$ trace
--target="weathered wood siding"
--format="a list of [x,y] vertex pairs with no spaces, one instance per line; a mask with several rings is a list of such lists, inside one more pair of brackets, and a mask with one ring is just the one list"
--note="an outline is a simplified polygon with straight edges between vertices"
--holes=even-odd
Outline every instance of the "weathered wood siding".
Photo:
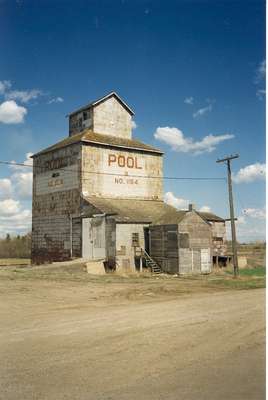
[[205,265],[205,260],[202,265],[201,252],[203,255],[203,259],[205,259],[204,255],[207,254],[209,258],[209,265],[211,265],[211,258],[210,254],[212,243],[211,237],[212,237],[210,225],[203,220],[198,214],[193,211],[186,213],[182,220],[178,224],[168,225],[157,225],[149,227],[150,235],[150,255],[162,268],[164,272],[171,273],[187,274],[202,273],[206,266]]
[[72,136],[86,129],[93,129],[93,111],[92,107],[90,107],[82,111],[78,112],[74,114],[69,117],[69,136]]
[[[187,213],[181,221],[179,222],[178,227],[179,234],[178,238],[179,256],[179,274],[202,273],[201,252],[205,250],[210,254],[212,246],[212,237],[211,226],[206,222],[196,213],[193,211]],[[210,263],[212,266],[212,260],[210,256]]]
[[210,223],[211,225],[212,233],[213,251],[213,255],[216,256],[225,256],[227,253],[227,246],[226,229],[225,222],[220,222],[214,221]]
[[131,139],[132,125],[132,120],[131,115],[115,97],[110,97],[104,101],[94,107],[93,112],[93,128],[95,132],[105,134],[112,136],[122,137]]
[[111,264],[115,263],[116,257],[116,223],[113,217],[106,217],[106,243],[107,259]]
[[82,245],[82,229],[81,218],[79,217],[75,218],[72,218],[72,256],[75,257],[81,257]]
[[121,137],[130,139],[132,135],[132,116],[126,109],[117,99],[116,97],[111,97],[94,106],[90,106],[69,116],[69,136],[72,136],[86,129],[94,130],[94,132],[104,134],[111,136]]
[[[47,261],[62,260],[70,258],[71,250],[71,217],[80,213],[80,199],[81,181],[80,176],[81,148],[79,144],[70,146],[34,157],[33,174],[33,193],[32,216],[32,261],[35,263]],[[77,256],[79,252],[79,244],[75,244],[73,250]]]
[[179,272],[178,257],[178,236],[177,225],[160,225],[156,226],[149,226],[150,250],[150,255],[161,267],[165,272],[174,274]]
[[208,223],[207,223],[197,214],[193,211],[194,212],[188,212],[184,217],[178,224],[178,229],[180,234],[180,238],[182,237],[181,234],[185,234],[189,235],[189,247],[193,249],[211,248],[212,242],[212,238],[211,229]]

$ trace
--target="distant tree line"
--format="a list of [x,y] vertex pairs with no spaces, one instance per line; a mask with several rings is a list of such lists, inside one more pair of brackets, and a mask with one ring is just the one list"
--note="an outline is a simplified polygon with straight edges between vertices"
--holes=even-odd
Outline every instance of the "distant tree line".
[[8,234],[7,234],[5,238],[1,238],[0,241],[0,258],[30,258],[31,254],[31,234],[29,233],[25,235],[10,236],[12,235]]

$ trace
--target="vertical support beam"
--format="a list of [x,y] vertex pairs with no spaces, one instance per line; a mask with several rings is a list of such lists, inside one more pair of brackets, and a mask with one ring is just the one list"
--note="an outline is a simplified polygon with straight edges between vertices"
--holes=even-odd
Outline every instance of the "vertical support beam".
[[73,254],[72,249],[72,235],[73,237],[72,230],[72,216],[70,213],[70,258],[72,259]]

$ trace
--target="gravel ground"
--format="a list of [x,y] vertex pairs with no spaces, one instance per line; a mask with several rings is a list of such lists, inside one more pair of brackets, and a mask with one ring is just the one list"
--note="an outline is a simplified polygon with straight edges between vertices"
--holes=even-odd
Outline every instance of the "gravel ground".
[[39,280],[0,279],[0,316],[1,320],[0,343],[0,398],[4,400],[16,399],[57,400],[68,399],[77,400],[126,400],[130,399],[151,400],[261,400],[265,399],[265,290],[215,290],[210,292],[182,293],[176,296],[161,291],[161,295],[152,297],[149,288],[140,295],[135,285],[136,297],[128,298],[124,285],[125,296],[116,297],[116,291],[123,283],[118,282],[109,293],[109,282],[100,293],[96,288],[77,282],[58,282]]

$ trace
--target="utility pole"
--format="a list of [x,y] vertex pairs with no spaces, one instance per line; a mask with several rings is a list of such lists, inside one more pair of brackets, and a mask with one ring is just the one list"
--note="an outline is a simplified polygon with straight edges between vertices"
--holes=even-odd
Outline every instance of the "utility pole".
[[236,154],[234,155],[230,155],[230,156],[223,159],[219,159],[218,158],[217,163],[224,162],[227,164],[228,184],[229,199],[230,213],[231,228],[232,238],[232,247],[233,257],[234,275],[235,279],[238,276],[239,272],[238,264],[236,236],[235,222],[236,218],[234,216],[233,198],[232,187],[231,167],[231,163],[230,161],[239,157],[239,156],[240,155]]

